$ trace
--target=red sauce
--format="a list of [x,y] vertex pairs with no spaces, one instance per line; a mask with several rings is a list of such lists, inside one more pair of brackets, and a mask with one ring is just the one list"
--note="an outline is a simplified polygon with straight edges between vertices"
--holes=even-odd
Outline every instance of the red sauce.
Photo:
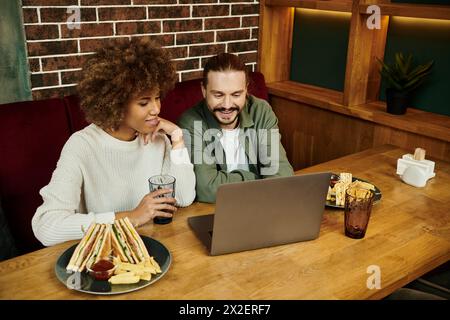
[[92,266],[91,270],[93,271],[92,274],[97,280],[107,280],[112,276],[112,272],[109,271],[114,268],[114,264],[110,261],[106,260],[100,260]]
[[330,186],[333,188],[336,183],[340,181],[338,180],[331,180],[330,182]]
[[91,269],[94,271],[107,271],[113,268],[114,266],[114,265],[111,261],[107,260],[99,260],[98,262],[93,265]]
[[333,188],[336,183],[339,182],[339,177],[340,179],[339,175],[333,174],[332,174],[330,182],[330,187]]

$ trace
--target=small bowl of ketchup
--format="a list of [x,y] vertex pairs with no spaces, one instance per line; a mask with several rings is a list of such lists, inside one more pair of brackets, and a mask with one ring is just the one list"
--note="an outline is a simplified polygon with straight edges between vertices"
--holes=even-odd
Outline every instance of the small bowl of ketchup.
[[340,178],[340,175],[338,174],[332,174],[331,176],[330,183],[330,187],[333,188],[336,183],[339,182]]
[[107,257],[109,258],[104,258],[98,261],[89,268],[87,268],[89,274],[97,280],[104,281],[108,280],[114,273],[115,270],[117,266],[113,264],[113,257]]

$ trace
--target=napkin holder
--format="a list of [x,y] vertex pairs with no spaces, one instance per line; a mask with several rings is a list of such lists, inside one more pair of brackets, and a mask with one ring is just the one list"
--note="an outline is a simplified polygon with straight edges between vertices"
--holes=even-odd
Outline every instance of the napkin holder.
[[421,160],[417,160],[417,148],[415,155],[410,154],[406,154],[402,156],[402,158],[397,160],[397,173],[404,182],[413,186],[418,187],[424,187],[429,179],[435,176],[434,168],[436,162],[424,159],[424,152]]

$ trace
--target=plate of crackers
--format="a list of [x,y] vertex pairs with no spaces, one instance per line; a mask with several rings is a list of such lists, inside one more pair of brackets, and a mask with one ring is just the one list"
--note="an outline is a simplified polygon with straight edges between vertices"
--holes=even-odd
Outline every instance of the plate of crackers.
[[333,173],[331,177],[326,200],[326,206],[335,208],[344,209],[345,201],[345,194],[348,188],[355,188],[371,190],[374,192],[374,204],[380,200],[382,196],[381,191],[376,186],[371,183],[367,181],[353,176],[351,173],[344,172],[337,174]]
[[63,252],[59,257],[55,266],[55,272],[57,277],[67,288],[86,293],[104,295],[121,294],[141,289],[161,279],[167,272],[171,264],[171,255],[168,249],[160,242],[152,238],[139,235],[127,217],[122,219],[115,220],[113,224],[104,224],[92,223],[79,243],[72,246]]

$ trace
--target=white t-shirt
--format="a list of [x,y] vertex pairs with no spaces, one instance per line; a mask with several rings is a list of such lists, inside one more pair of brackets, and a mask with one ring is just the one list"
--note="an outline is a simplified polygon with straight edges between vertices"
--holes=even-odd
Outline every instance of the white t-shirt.
[[242,170],[249,171],[248,163],[246,157],[244,146],[239,144],[239,128],[231,130],[227,130],[223,129],[222,132],[223,133],[220,141],[224,150],[226,158],[227,170],[229,172],[238,169]]

